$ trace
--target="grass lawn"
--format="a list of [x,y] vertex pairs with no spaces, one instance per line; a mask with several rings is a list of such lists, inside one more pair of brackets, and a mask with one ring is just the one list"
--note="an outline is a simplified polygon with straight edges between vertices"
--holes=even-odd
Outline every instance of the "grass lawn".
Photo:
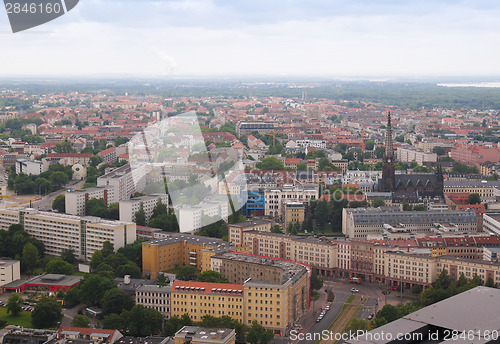
[[9,325],[14,325],[21,326],[27,328],[32,328],[31,319],[31,312],[27,311],[21,311],[19,315],[15,317],[14,317],[9,313],[7,313],[7,308],[5,307],[0,307],[0,319],[7,321],[8,326]]
[[346,301],[346,303],[350,303],[354,300],[355,296],[354,295],[350,295]]

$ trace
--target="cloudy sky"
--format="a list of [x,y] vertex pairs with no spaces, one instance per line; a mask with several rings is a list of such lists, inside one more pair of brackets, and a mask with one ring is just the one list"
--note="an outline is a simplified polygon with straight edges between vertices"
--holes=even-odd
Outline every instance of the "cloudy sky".
[[27,76],[47,75],[60,76],[115,74],[150,76],[306,76],[310,77],[387,76],[399,76],[500,75],[500,1],[495,0],[260,0],[80,0],[79,5],[64,16],[42,26],[12,35],[5,10],[0,9],[0,76],[22,75]]

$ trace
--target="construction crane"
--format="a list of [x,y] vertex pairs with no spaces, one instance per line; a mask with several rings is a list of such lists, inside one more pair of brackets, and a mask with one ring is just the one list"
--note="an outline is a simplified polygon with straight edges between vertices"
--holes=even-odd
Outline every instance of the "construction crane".
[[276,134],[274,133],[267,133],[264,135],[268,136],[272,136],[273,138],[273,148],[275,148],[275,144]]

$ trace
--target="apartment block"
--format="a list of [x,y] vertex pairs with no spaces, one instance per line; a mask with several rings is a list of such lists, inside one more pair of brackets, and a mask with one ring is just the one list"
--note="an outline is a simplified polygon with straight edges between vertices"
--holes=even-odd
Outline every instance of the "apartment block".
[[19,213],[20,212],[13,209],[0,209],[0,230],[8,230],[11,225],[20,223],[20,218]]
[[236,124],[236,132],[238,137],[247,136],[256,130],[260,134],[271,133],[275,131],[275,122],[251,121],[241,121]]
[[494,235],[500,235],[500,213],[485,213],[483,216],[483,230]]
[[87,167],[90,160],[92,153],[48,153],[46,160],[57,161],[61,164],[65,166],[70,166],[76,164],[81,164]]
[[146,307],[152,308],[158,311],[164,315],[167,320],[170,316],[171,312],[171,304],[170,300],[171,292],[171,286],[149,285],[141,285],[136,289],[135,296],[135,300],[137,305],[142,305]]
[[263,220],[252,220],[254,221],[240,222],[242,223],[229,224],[228,227],[229,241],[237,246],[243,246],[243,232],[251,231],[266,232],[271,232],[272,223],[271,221]]
[[310,237],[296,236],[251,230],[239,233],[229,232],[229,241],[232,243],[242,242],[242,245],[250,248],[250,253],[268,257],[286,259],[310,265],[316,267],[320,275],[325,276],[332,276],[337,266],[337,245],[332,243],[329,240]]
[[96,154],[104,161],[102,162],[104,162],[112,164],[113,163],[117,160],[117,155],[116,148],[112,147],[109,148],[104,150]]
[[274,333],[283,335],[309,308],[309,288],[310,268],[305,265],[286,260],[252,255],[225,252],[212,257],[212,269],[219,272],[231,282],[236,283],[243,283],[244,289],[244,323],[250,325],[255,320],[266,328],[271,329]]
[[477,233],[477,221],[475,211],[471,209],[459,211],[385,211],[380,209],[356,208],[355,209],[345,208],[343,212],[342,228],[343,234],[350,238],[365,238],[369,235],[387,232],[410,233],[433,233],[437,234],[451,230],[460,233]]
[[71,215],[39,211],[35,209],[27,208],[23,209],[14,209],[2,210],[0,213],[0,228],[7,228],[12,224],[12,220],[17,217],[18,221],[29,235],[43,242],[45,246],[46,253],[50,255],[60,255],[61,251],[65,249],[72,249],[79,259],[89,260],[94,252],[101,249],[104,241],[110,241],[114,246],[115,250],[128,244],[133,243],[136,239],[136,226],[134,223],[106,220],[94,217],[82,217]]
[[219,239],[186,234],[168,233],[166,238],[153,240],[142,244],[143,262],[143,270],[144,274],[149,274],[152,279],[156,278],[159,272],[166,271],[186,265],[194,266],[199,271],[203,271],[210,270],[210,257],[220,252],[223,252],[234,249],[234,245]]
[[444,193],[448,196],[453,197],[454,194],[467,194],[476,193],[480,195],[482,203],[490,200],[494,200],[498,196],[500,196],[500,181],[473,180],[466,180],[462,181],[444,181]]
[[81,189],[70,191],[65,192],[65,210],[67,214],[74,215],[84,216],[86,213],[86,206],[87,202],[91,199],[103,199],[107,206],[118,201],[117,195],[115,192],[115,188],[107,186],[109,187],[97,187]]
[[131,222],[135,222],[135,215],[138,210],[142,207],[145,213],[146,217],[146,222],[148,222],[152,215],[154,209],[159,201],[168,207],[169,198],[168,194],[151,194],[151,195],[136,197],[129,200],[123,200],[119,202],[119,217],[121,221]]
[[433,163],[437,162],[437,153],[429,153],[411,148],[398,147],[396,153],[396,159],[401,162],[408,163],[415,161],[420,165],[424,166],[424,163]]
[[308,203],[312,200],[319,199],[319,189],[317,184],[301,184],[294,186],[268,189],[264,191],[265,207],[265,215],[276,218],[281,218],[283,213],[284,204],[288,202]]
[[146,184],[146,174],[147,176],[146,168],[131,168],[130,164],[127,164],[114,169],[100,177],[97,178],[97,186],[104,187],[111,187],[115,188],[115,197],[119,200],[127,200],[137,192],[142,192]]
[[305,216],[305,207],[303,203],[297,202],[286,202],[284,205],[284,216],[283,216],[285,225],[286,224],[295,223],[301,224],[304,220]]
[[16,172],[17,174],[22,173],[29,175],[38,175],[44,172],[43,165],[41,161],[35,161],[24,159],[17,159],[16,162]]
[[16,260],[0,260],[0,286],[2,286],[8,284],[21,278],[20,271],[20,261]]
[[171,316],[176,316],[180,317],[187,312],[193,321],[197,322],[201,321],[203,316],[208,315],[215,317],[229,316],[237,320],[242,323],[244,322],[244,288],[242,284],[211,283],[192,281],[179,281],[177,280],[173,282],[171,292]]
[[229,204],[226,200],[222,202],[207,202],[197,206],[181,208],[176,212],[178,218],[180,230],[183,233],[193,233],[205,225],[212,223],[208,218],[212,218],[216,221],[223,219],[227,220],[229,213]]
[[421,254],[408,254],[403,252],[393,251],[389,251],[385,253],[385,276],[387,285],[394,286],[403,283],[406,288],[411,288],[415,285],[429,286],[436,281],[438,274],[437,263],[437,259],[429,255]]
[[482,163],[488,162],[495,163],[499,163],[499,152],[498,148],[494,147],[483,146],[469,145],[457,145],[451,149],[450,154],[451,158],[456,161],[470,166],[478,166]]

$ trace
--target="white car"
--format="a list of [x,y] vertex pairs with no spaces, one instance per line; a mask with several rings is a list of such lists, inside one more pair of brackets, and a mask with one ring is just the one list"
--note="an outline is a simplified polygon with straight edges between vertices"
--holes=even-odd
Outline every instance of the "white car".
[[358,289],[354,288],[352,288],[351,291],[353,293],[357,293],[360,291]]

